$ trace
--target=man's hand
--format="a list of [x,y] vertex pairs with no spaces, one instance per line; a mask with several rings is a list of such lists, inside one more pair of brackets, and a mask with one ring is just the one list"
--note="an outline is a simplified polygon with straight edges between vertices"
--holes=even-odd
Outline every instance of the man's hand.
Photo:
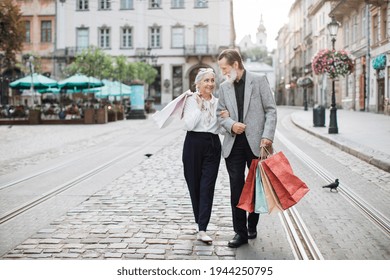
[[262,159],[266,159],[268,156],[273,154],[273,148],[272,146],[273,142],[271,140],[264,138],[262,140],[261,138],[260,149],[260,158]]
[[242,123],[238,122],[234,123],[232,127],[232,131],[236,134],[241,134],[245,131],[246,125]]

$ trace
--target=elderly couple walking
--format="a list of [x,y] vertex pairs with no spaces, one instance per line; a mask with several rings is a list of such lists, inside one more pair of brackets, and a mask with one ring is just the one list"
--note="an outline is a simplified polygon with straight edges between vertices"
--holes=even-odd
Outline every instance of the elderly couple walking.
[[[220,53],[218,60],[219,68],[227,80],[220,85],[217,99],[213,94],[215,87],[215,72],[210,68],[201,68],[195,79],[196,92],[187,98],[183,112],[184,128],[187,132],[184,143],[182,157],[184,169],[184,174],[188,187],[191,199],[195,220],[198,225],[197,239],[210,244],[213,239],[206,233],[211,214],[216,181],[221,158],[221,152],[225,160],[230,182],[232,218],[235,236],[227,245],[235,249],[257,237],[257,226],[260,214],[250,213],[236,207],[238,203],[245,181],[245,169],[250,166],[252,159],[260,157],[260,146],[272,147],[276,126],[277,117],[275,101],[267,79],[245,70],[240,54],[235,49],[227,49]],[[222,148],[219,138],[218,133],[224,134],[224,138]]]

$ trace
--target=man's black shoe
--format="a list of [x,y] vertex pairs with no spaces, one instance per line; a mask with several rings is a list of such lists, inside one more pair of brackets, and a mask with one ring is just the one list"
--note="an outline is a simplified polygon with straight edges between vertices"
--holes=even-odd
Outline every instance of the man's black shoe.
[[248,231],[248,239],[253,239],[257,238],[257,233],[255,230],[254,232]]
[[237,248],[244,244],[248,243],[248,240],[241,237],[240,235],[236,234],[232,240],[228,242],[228,247],[233,248]]

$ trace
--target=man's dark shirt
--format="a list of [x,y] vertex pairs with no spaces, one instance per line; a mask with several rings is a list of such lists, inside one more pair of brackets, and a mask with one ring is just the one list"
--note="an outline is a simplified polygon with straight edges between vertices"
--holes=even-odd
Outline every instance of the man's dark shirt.
[[242,123],[243,123],[243,114],[244,98],[245,86],[246,70],[244,70],[243,74],[240,80],[238,81],[234,81],[234,86],[237,104],[239,120],[238,121]]

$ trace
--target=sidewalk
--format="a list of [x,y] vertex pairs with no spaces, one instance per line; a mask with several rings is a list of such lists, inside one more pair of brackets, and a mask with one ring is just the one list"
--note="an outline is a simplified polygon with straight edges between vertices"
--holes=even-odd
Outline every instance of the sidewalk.
[[298,111],[293,113],[291,118],[294,124],[300,128],[339,148],[344,151],[353,155],[385,171],[390,172],[390,117],[384,115],[373,113],[350,111],[340,109],[337,110],[338,134],[329,134],[328,129],[330,112],[326,109],[325,118],[325,127],[314,127],[313,122],[313,109],[306,111]]

